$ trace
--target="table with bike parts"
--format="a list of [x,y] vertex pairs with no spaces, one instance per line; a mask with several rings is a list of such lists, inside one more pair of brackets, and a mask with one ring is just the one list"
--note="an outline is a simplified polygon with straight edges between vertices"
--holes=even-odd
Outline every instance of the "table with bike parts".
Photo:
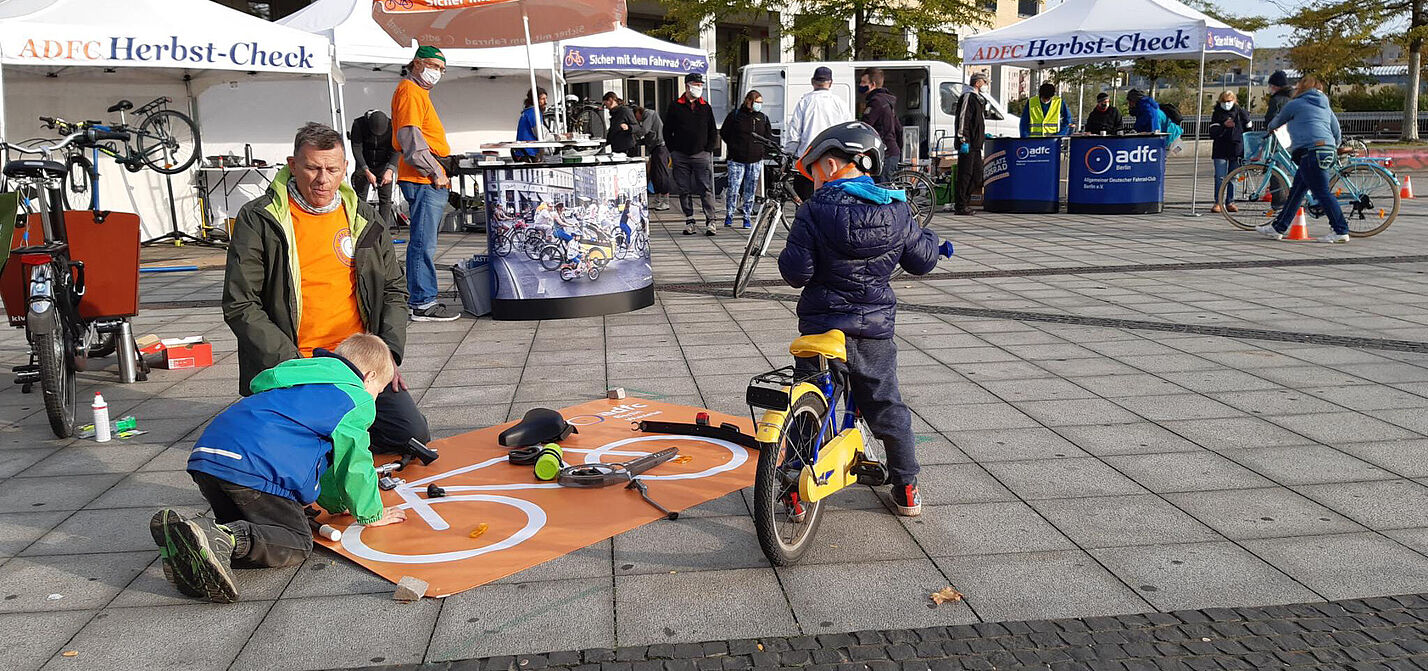
[[987,139],[984,150],[984,190],[983,203],[985,211],[1004,213],[1054,213],[1059,211],[1060,171],[1060,137],[1038,138],[1014,138],[1003,137]]
[[1071,137],[1068,175],[1067,212],[1074,214],[1137,214],[1160,213],[1164,207],[1167,135],[1148,133],[1123,135],[1079,135]]
[[574,318],[628,312],[654,304],[653,274],[650,260],[645,161],[606,155],[601,156],[563,157],[562,162],[519,163],[487,157],[471,166],[482,178],[487,216],[487,236],[492,282],[492,314],[494,319],[521,320]]
[[[221,167],[202,167],[197,170],[198,189],[205,203],[203,212],[205,232],[221,228],[228,233],[226,221],[237,214],[229,198],[241,187],[247,184],[260,186],[264,191],[270,185],[279,167],[275,165],[265,166],[253,166]],[[223,200],[223,210],[219,212],[214,194],[221,192]],[[246,197],[236,204],[240,206],[253,198]]]

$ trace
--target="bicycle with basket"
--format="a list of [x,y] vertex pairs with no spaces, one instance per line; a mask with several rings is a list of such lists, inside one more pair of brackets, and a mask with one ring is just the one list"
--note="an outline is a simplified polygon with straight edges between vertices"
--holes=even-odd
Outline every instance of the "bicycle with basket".
[[34,194],[33,213],[19,213],[19,195],[8,193],[0,208],[0,292],[10,326],[25,329],[29,361],[12,369],[25,394],[40,386],[49,423],[57,438],[71,437],[75,430],[78,389],[76,373],[87,369],[89,359],[118,351],[120,373],[125,382],[146,378],[147,368],[134,346],[128,319],[138,313],[139,218],[136,214],[89,210],[65,210],[63,193],[67,167],[53,158],[106,141],[128,142],[127,132],[92,128],[74,129],[57,143],[28,148],[0,142],[5,151],[39,156],[7,161],[2,170],[9,184]]

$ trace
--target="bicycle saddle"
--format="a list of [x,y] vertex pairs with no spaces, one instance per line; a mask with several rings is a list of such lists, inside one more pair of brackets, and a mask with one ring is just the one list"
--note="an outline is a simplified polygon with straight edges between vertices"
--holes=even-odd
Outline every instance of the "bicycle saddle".
[[41,178],[61,178],[67,173],[63,164],[54,161],[38,159],[17,159],[5,164],[2,171],[5,177],[14,178],[34,177]]
[[798,358],[812,357],[821,355],[830,360],[847,361],[845,334],[841,330],[834,329],[822,334],[805,335],[794,340],[789,349],[790,354]]
[[117,102],[107,108],[107,113],[112,113],[129,110],[133,108],[133,103],[126,99]]
[[520,447],[548,443],[557,443],[565,439],[572,433],[578,433],[575,426],[568,423],[558,411],[545,408],[534,408],[527,411],[519,422],[500,434],[498,438],[500,445],[508,447]]

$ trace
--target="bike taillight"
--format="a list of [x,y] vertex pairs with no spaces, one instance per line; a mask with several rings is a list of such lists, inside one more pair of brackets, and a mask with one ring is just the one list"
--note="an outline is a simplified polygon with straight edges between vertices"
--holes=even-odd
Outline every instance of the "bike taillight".
[[52,255],[45,253],[23,253],[18,255],[21,264],[27,266],[37,266],[50,264],[53,260]]

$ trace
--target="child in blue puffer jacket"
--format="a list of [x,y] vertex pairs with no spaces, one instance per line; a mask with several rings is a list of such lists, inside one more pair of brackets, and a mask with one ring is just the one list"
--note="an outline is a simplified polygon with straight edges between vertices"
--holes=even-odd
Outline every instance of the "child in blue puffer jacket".
[[[951,242],[940,243],[934,231],[918,227],[903,191],[876,186],[870,176],[880,174],[884,150],[879,134],[865,123],[853,122],[833,126],[816,137],[798,163],[799,170],[813,181],[817,192],[800,207],[778,264],[787,284],[803,290],[797,307],[800,334],[808,335],[840,329],[846,337],[848,379],[852,396],[874,436],[882,442],[886,450],[894,503],[900,515],[917,516],[921,511],[916,477],[920,469],[915,455],[910,412],[899,395],[894,334],[896,298],[890,285],[891,275],[898,266],[917,276],[934,270],[940,253],[949,259],[953,252]],[[810,359],[798,359],[800,369],[813,365]]]

